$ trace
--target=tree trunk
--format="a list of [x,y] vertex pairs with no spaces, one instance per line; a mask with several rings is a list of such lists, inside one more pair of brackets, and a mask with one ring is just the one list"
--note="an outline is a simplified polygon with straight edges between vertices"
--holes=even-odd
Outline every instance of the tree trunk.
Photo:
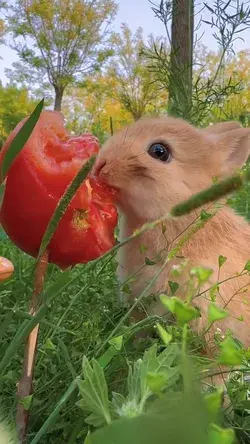
[[54,110],[57,111],[61,111],[62,102],[64,90],[64,88],[60,86],[54,86],[55,94]]
[[169,113],[176,116],[191,120],[192,94],[193,51],[194,17],[194,0],[173,0],[172,30],[171,31],[171,53],[170,64],[169,87]]

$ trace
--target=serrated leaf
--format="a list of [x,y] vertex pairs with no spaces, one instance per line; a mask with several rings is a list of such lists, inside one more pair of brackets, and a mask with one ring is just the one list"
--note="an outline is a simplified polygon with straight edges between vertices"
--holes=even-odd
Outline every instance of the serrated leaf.
[[139,359],[135,362],[134,361],[133,368],[129,365],[128,380],[127,378],[128,398],[129,400],[133,400],[136,404],[140,402],[141,392],[141,369],[142,361],[143,360]]
[[222,267],[227,260],[227,257],[220,255],[218,259],[219,267],[220,268]]
[[164,295],[160,295],[160,300],[171,313],[174,314],[177,320],[180,325],[183,325],[190,322],[194,319],[199,317],[200,313],[198,309],[180,300],[179,298],[175,297],[171,297],[171,298]]
[[167,345],[171,342],[172,338],[172,335],[167,332],[158,322],[156,325],[159,335],[164,343],[166,345]]
[[171,295],[175,295],[175,294],[179,288],[179,284],[176,282],[168,281],[169,286],[171,291]]
[[158,369],[160,370],[164,369],[169,368],[173,365],[175,360],[179,357],[180,351],[178,344],[174,343],[167,345],[167,347],[157,356],[158,364]]
[[18,400],[19,404],[23,405],[24,409],[27,411],[29,411],[32,401],[33,397],[33,395],[31,395],[21,398]]
[[44,105],[44,98],[38,104],[35,109],[30,116],[23,125],[12,141],[10,145],[3,158],[1,166],[1,183],[7,175],[9,169],[16,157],[22,149],[28,140],[34,129],[38,121]]
[[231,337],[227,337],[220,345],[221,351],[218,359],[218,363],[223,365],[232,366],[242,364],[243,360],[243,358],[242,353],[238,349],[234,341]]
[[106,380],[104,374],[103,370],[97,361],[93,359],[91,362],[92,368],[86,356],[83,359],[83,370],[84,380],[77,380],[77,382],[82,399],[76,404],[84,410],[94,415],[88,417],[88,423],[91,424],[91,420],[92,418],[95,424],[99,420],[99,425],[110,424],[111,418],[109,408],[108,389]]
[[[103,425],[103,418],[97,413],[91,413],[86,419],[85,417],[85,422],[88,424],[97,428]],[[81,401],[80,401],[78,405],[79,406],[81,405],[79,405]]]
[[150,260],[147,256],[145,259],[145,264],[149,266],[157,265],[156,264],[156,262],[152,260]]
[[112,392],[112,404],[115,411],[119,416],[122,416],[122,409],[126,402],[126,400],[122,394],[114,392]]
[[214,303],[210,303],[208,309],[208,320],[211,324],[212,323],[216,321],[221,320],[227,317],[228,316],[228,312],[225,310],[219,307]]

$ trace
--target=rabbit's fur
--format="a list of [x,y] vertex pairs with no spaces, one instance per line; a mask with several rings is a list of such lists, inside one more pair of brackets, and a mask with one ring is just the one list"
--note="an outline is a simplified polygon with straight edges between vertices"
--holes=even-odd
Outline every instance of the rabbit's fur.
[[[230,175],[243,166],[248,157],[250,149],[250,129],[243,128],[236,122],[225,122],[203,129],[199,129],[180,119],[163,117],[143,119],[122,130],[109,139],[101,150],[94,169],[95,174],[117,189],[117,203],[121,213],[120,239],[130,235],[145,222],[153,221],[163,216],[175,205],[211,185],[214,177],[222,178]],[[217,283],[218,275],[218,258],[220,254],[228,258],[220,271],[219,281],[225,280],[237,272],[241,272],[250,256],[250,227],[244,219],[237,215],[228,207],[222,206],[218,213],[186,243],[179,255],[189,260],[188,265],[179,279],[180,289],[176,295],[185,297],[189,268],[198,265],[215,270],[209,284]],[[162,264],[161,262],[153,266],[145,266],[145,255],[151,259],[158,253],[162,251],[162,261],[181,235],[200,213],[200,209],[186,216],[165,222],[166,230],[163,234],[161,225],[147,232],[121,248],[118,256],[120,281],[124,281],[137,271],[136,279],[131,285],[133,299],[139,295]],[[215,323],[209,334],[213,334],[216,328],[220,327],[224,333],[228,328],[246,346],[250,346],[250,294],[247,285],[250,281],[250,277],[229,279],[220,285],[220,291],[216,299],[216,304],[229,310],[230,316],[219,323]],[[159,277],[155,285],[150,289],[150,293],[158,294],[168,290],[168,283],[172,267],[183,262],[183,258],[177,258],[166,267]],[[165,163],[149,156],[148,149],[153,143],[162,143],[168,146],[173,160]],[[196,305],[202,309],[203,315],[194,327],[200,332],[207,324],[206,312],[209,301],[208,294],[204,294],[195,300]],[[148,307],[148,313],[163,314],[163,307],[159,300]],[[147,249],[146,253],[141,251],[142,244]],[[239,320],[242,314],[243,320]]]

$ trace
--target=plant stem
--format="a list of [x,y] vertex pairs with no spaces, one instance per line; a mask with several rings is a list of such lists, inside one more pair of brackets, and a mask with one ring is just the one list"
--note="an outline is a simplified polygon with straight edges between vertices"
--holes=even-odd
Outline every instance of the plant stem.
[[[24,444],[26,441],[26,434],[29,416],[29,412],[20,401],[24,398],[31,395],[33,387],[32,383],[37,343],[39,324],[37,324],[31,332],[28,337],[25,349],[24,356],[22,375],[17,387],[17,404],[16,423],[20,444]],[[44,281],[48,263],[48,252],[47,249],[38,262],[35,270],[34,289],[31,301],[30,315],[35,316],[38,310],[40,296],[43,291]]]

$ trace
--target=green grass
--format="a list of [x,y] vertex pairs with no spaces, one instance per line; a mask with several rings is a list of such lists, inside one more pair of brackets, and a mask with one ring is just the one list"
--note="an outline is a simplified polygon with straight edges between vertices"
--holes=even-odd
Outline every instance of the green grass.
[[[115,296],[117,284],[114,275],[116,265],[114,261],[109,261],[101,273],[98,268],[89,275],[85,270],[85,266],[78,266],[71,272],[68,284],[60,293],[59,297],[52,303],[40,327],[38,350],[34,378],[34,384],[35,394],[32,403],[30,425],[31,435],[39,429],[71,382],[74,376],[69,369],[73,367],[75,374],[80,373],[82,359],[83,355],[90,357],[94,356],[106,337],[112,330],[122,315],[122,310],[117,304]],[[1,284],[0,291],[0,300],[1,326],[7,314],[10,318],[2,334],[0,344],[0,355],[1,357],[23,320],[23,316],[28,310],[32,287],[32,275],[34,260],[14,247],[8,239],[1,239],[0,244],[1,255],[8,257],[15,265],[15,272],[13,276],[8,282]],[[22,345],[7,369],[4,377],[0,380],[1,388],[1,396],[0,403],[9,411],[15,411],[15,400],[16,382],[19,380],[24,346]],[[46,437],[43,442],[55,442],[58,435],[58,442],[62,442],[62,437],[67,443],[67,436],[82,415],[80,409],[73,407],[77,397],[73,398],[61,414],[56,426],[56,431],[51,434],[51,438]],[[55,280],[59,272],[56,266],[50,265],[46,283],[47,287]],[[66,356],[62,342],[65,346],[69,356]]]
[[[45,315],[41,320],[34,378],[34,392],[30,409],[30,419],[28,431],[28,444],[32,440],[63,396],[75,377],[81,373],[83,356],[98,358],[108,348],[107,339],[121,321],[121,329],[115,335],[128,332],[128,323],[122,321],[127,309],[119,305],[116,295],[119,288],[115,276],[116,260],[107,258],[90,270],[88,265],[75,267],[70,273],[67,283],[51,299]],[[15,264],[15,273],[11,279],[0,285],[0,361],[17,331],[27,316],[32,289],[32,283],[35,260],[17,249],[1,230],[0,233],[0,253]],[[76,389],[63,406],[56,420],[39,442],[44,444],[83,443],[88,429],[85,421],[86,415],[75,403],[80,399]],[[141,357],[144,349],[153,343],[162,341],[155,335],[149,340],[133,342],[133,335],[123,343],[123,347],[104,370],[110,392],[125,393],[128,364]],[[16,400],[16,384],[20,377],[25,343],[22,341],[0,380],[0,404],[9,415],[15,418]],[[228,418],[225,411],[224,424],[233,425],[238,432],[238,442],[246,444],[250,439],[249,417],[238,412],[237,416]],[[51,287],[62,273],[56,266],[50,265],[47,274],[45,289],[50,291]],[[233,201],[239,212],[247,216],[246,188]],[[244,396],[249,385],[241,386],[237,380],[232,388],[236,397]],[[181,342],[181,330],[175,326],[172,330],[174,341]],[[198,341],[193,335],[189,335],[188,340],[192,350],[197,346]]]

